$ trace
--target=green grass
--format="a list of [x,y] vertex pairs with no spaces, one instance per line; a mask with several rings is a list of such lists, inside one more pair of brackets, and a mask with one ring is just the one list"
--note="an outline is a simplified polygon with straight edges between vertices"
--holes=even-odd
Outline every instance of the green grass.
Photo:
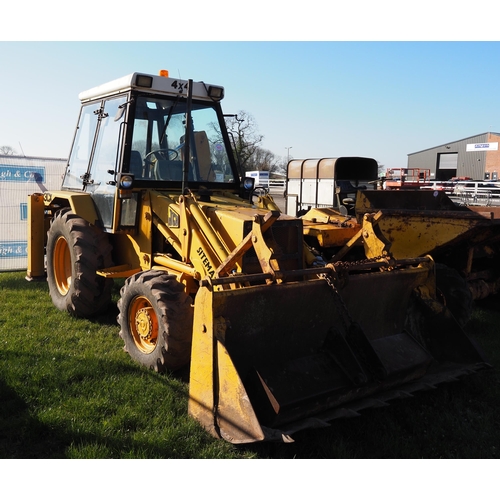
[[[212,438],[187,415],[187,385],[181,378],[170,375],[159,375],[136,365],[123,350],[116,322],[116,309],[92,321],[73,318],[55,309],[51,302],[46,282],[28,283],[21,272],[0,273],[0,458],[360,458],[498,458],[500,454],[500,387],[497,369],[485,371],[380,409],[368,410],[359,418],[334,421],[330,427],[297,433],[293,444],[270,443],[236,446]],[[500,365],[499,297],[494,297],[478,306],[466,331],[482,345],[495,367]],[[117,283],[114,291],[116,299],[120,290]]]

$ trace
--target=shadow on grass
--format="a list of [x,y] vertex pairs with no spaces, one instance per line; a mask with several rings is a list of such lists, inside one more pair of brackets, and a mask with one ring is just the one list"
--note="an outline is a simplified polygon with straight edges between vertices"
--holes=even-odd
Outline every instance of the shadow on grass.
[[48,284],[46,278],[29,281],[25,279],[25,274],[18,272],[20,273],[0,273],[0,289],[4,288],[14,290],[24,290],[29,291],[34,289],[39,290],[46,290],[48,294]]
[[498,313],[500,309],[500,294],[499,293],[491,295],[483,299],[475,301],[475,309],[477,310],[492,311]]
[[[25,274],[21,272],[9,273],[0,273],[0,290],[4,289],[19,292],[25,291],[29,292],[36,291],[45,292],[49,302],[50,298],[48,284],[46,278],[29,281],[25,279]],[[116,324],[116,319],[118,312],[117,303],[120,297],[120,290],[124,283],[124,279],[117,279],[113,281],[112,296],[112,302],[107,310],[103,313],[92,318],[88,318],[90,321],[101,324],[110,325]]]
[[0,380],[0,459],[64,458],[65,454],[64,450],[68,447],[69,439],[59,432],[51,429],[32,416],[26,403],[19,397],[15,391]]
[[[84,368],[78,368],[67,378],[62,377],[58,386],[51,389],[52,395],[48,401],[29,404],[11,387],[0,379],[0,459],[4,459],[125,458],[197,458],[207,449],[213,447],[213,439],[186,418],[182,419],[187,405],[187,391],[172,378],[163,377],[134,366],[120,363],[101,363],[101,368],[93,370],[95,378],[102,376],[101,371],[112,372],[116,378],[142,378],[143,387],[156,385],[156,393],[164,393],[167,399],[175,402],[172,408],[167,408],[180,423],[172,429],[148,429],[145,425],[147,417],[162,419],[155,407],[144,408],[144,401],[132,405],[123,413],[119,413],[121,397],[116,392],[111,393],[109,401],[92,403],[90,408],[85,401],[91,394],[79,393],[79,387],[89,381]],[[51,415],[53,423],[49,424],[41,422],[36,412],[46,412],[60,405],[67,406],[64,414]],[[105,423],[115,415],[120,419],[111,429]],[[133,401],[135,392],[139,390],[137,384],[130,389],[128,396]],[[68,402],[79,398],[83,403],[68,406]],[[190,447],[184,445],[187,440],[193,440],[197,444]],[[76,412],[71,414],[72,407]]]
[[[462,381],[445,385],[435,390],[418,394],[412,398],[395,402],[388,407],[364,411],[359,418],[334,420],[330,427],[300,432],[294,435],[295,443],[264,443],[234,447],[235,457],[251,454],[257,458],[291,459],[295,458],[360,459],[405,458],[498,458],[495,443],[500,442],[500,433],[494,402],[490,397],[488,387],[491,382],[491,373],[483,372]],[[214,439],[195,427],[181,423],[173,436],[156,440],[144,429],[132,429],[132,435],[123,429],[115,429],[111,435],[100,428],[101,415],[97,412],[92,432],[82,430],[85,424],[73,432],[68,424],[46,425],[40,422],[13,389],[0,382],[0,459],[102,458],[201,458],[204,448],[215,446]],[[167,379],[133,366],[120,364],[111,370],[119,377],[142,377],[145,387],[160,380],[164,391],[170,393],[170,397],[182,402],[175,411],[175,418],[183,419],[187,397],[183,389]],[[76,377],[66,382],[74,385],[73,393],[78,392],[78,384],[82,382],[77,373]],[[197,444],[187,447],[183,444],[190,439]],[[134,426],[133,417],[128,425]]]
[[293,435],[295,442],[290,444],[274,443],[253,444],[246,446],[246,451],[255,453],[260,458],[285,459],[434,459],[442,458],[453,459],[496,459],[500,454],[497,448],[500,438],[500,434],[494,401],[488,395],[488,383],[491,379],[491,372],[482,372],[461,381],[442,385],[435,390],[418,393],[413,397],[393,402],[387,407],[363,411],[359,417],[332,421],[329,427],[306,430]]

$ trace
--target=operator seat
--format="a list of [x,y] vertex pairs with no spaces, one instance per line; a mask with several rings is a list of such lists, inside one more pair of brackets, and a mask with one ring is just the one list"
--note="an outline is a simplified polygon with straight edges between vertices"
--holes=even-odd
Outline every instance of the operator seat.
[[207,135],[205,131],[194,131],[194,144],[198,160],[198,163],[201,180],[206,181],[213,181],[215,178],[215,173],[212,168],[211,158],[210,147]]
[[132,150],[130,154],[129,174],[130,173],[134,175],[135,179],[139,179],[143,177],[143,162],[142,157],[139,151]]

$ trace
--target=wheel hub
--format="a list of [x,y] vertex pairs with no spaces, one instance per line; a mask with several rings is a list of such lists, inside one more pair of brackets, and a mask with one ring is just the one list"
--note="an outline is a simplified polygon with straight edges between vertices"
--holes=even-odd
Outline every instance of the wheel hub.
[[129,314],[129,324],[133,339],[138,349],[144,353],[151,353],[156,348],[158,337],[158,321],[156,313],[149,300],[143,296],[139,296],[132,302]]
[[70,289],[72,280],[72,268],[70,248],[65,238],[61,236],[57,240],[54,247],[53,264],[55,284],[60,295],[65,296]]
[[146,307],[141,309],[137,312],[135,320],[136,324],[136,329],[139,336],[144,340],[150,340],[152,336],[153,328],[153,323],[151,313],[153,308],[149,307]]

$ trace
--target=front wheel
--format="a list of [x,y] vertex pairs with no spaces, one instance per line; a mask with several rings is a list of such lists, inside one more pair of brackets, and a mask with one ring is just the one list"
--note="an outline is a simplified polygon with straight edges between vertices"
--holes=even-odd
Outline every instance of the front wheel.
[[183,285],[176,280],[175,276],[167,274],[161,271],[146,271],[137,274],[127,279],[121,291],[121,297],[118,303],[119,315],[120,334],[125,344],[125,349],[134,360],[140,364],[159,372],[178,370],[188,364],[190,358],[193,320],[192,299],[185,293]]

